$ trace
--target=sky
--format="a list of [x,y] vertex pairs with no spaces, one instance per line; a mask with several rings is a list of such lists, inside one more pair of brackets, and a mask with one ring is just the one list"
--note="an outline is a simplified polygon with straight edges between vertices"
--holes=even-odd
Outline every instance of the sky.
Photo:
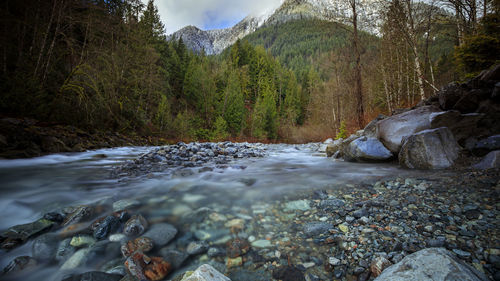
[[[282,0],[155,0],[155,3],[158,7],[161,18],[167,29],[167,34],[170,34],[188,25],[194,25],[201,29],[205,30],[231,27],[240,21],[248,15],[259,15],[273,10],[279,6]],[[147,0],[142,1],[147,3]]]

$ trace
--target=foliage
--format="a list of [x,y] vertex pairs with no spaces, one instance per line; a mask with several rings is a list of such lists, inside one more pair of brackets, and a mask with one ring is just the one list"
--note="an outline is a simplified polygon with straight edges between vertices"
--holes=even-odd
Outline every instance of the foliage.
[[341,121],[341,123],[336,136],[334,140],[343,139],[347,138],[347,134],[346,125],[345,121]]

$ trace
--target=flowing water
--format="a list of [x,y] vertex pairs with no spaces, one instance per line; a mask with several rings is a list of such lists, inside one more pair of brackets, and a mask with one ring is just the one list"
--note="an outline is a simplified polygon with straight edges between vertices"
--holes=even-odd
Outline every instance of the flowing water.
[[[80,153],[56,154],[30,159],[0,160],[0,230],[4,230],[12,226],[35,221],[46,213],[63,207],[102,202],[111,203],[121,199],[136,199],[151,207],[143,209],[148,219],[182,213],[178,210],[194,210],[207,206],[211,207],[224,206],[237,211],[243,209],[268,203],[274,200],[288,200],[311,190],[333,188],[337,185],[355,184],[411,173],[393,164],[359,164],[333,160],[316,154],[317,144],[307,145],[261,145],[266,151],[266,157],[259,158],[236,159],[226,165],[214,165],[200,173],[201,167],[168,170],[138,177],[114,178],[109,175],[114,168],[155,148],[149,147],[132,147],[105,149]],[[30,245],[28,243],[10,252],[0,252],[0,264],[2,268],[18,255],[30,255]]]

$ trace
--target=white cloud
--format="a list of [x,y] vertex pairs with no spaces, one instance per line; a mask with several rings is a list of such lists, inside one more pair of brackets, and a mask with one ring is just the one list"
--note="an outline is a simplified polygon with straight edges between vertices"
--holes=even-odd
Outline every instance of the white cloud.
[[[207,27],[218,27],[236,23],[248,15],[259,15],[270,11],[278,7],[283,0],[156,0],[155,3],[158,7],[162,20],[166,27],[168,35],[188,25],[193,25],[203,29]],[[147,0],[142,1],[147,2]]]

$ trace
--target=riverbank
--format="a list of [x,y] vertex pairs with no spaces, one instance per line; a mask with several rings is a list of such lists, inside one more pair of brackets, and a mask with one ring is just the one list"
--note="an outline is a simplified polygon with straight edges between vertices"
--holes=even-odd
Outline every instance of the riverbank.
[[53,153],[68,152],[80,152],[103,148],[130,146],[154,146],[167,144],[167,140],[157,137],[132,136],[123,134],[116,132],[87,132],[72,126],[55,124],[47,124],[34,119],[24,118],[12,118],[6,117],[0,119],[0,158],[9,159],[36,157]]

